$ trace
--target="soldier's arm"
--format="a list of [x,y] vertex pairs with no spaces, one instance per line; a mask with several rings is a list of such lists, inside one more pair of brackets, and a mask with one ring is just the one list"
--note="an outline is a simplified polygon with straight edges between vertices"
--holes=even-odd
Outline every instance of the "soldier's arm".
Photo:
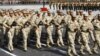
[[80,26],[78,22],[76,20],[76,27],[79,31],[80,30]]
[[94,30],[93,24],[90,22],[89,26],[90,30]]
[[42,24],[47,24],[46,17],[44,17],[42,21],[44,23]]
[[3,21],[3,26],[9,28],[11,28],[5,23],[7,23],[7,19],[5,19],[4,23]]

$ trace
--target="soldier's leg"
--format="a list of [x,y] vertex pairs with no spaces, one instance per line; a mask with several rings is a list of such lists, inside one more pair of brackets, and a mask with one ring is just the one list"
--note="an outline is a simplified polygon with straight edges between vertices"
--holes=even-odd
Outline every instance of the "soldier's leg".
[[47,28],[48,37],[47,38],[47,46],[50,47],[52,47],[48,44],[50,44],[50,39],[49,39],[51,36],[50,32],[51,33],[49,28]]
[[39,37],[40,35],[39,41],[39,45],[41,48],[41,36],[42,38],[41,33],[42,35],[42,30],[43,26],[39,26]]
[[[59,36],[58,36],[57,44],[61,46],[62,45],[62,46],[64,46],[64,43],[63,43],[63,38],[62,38],[62,30],[61,29],[58,30],[58,34]],[[60,44],[61,44],[61,45]]]
[[72,40],[72,50],[75,55],[78,55],[75,48],[75,37],[76,33],[73,33],[72,36],[73,37]]
[[36,29],[36,47],[39,48],[41,47],[40,37],[41,37],[39,33],[39,29]]
[[50,48],[50,44],[49,46],[50,42],[52,44],[54,44],[52,37],[52,30],[49,28],[47,28],[48,37],[47,40],[47,44]]
[[69,35],[68,40],[69,38],[68,50],[68,54],[71,55],[72,55],[71,50],[75,55],[76,53],[76,52],[74,44],[73,36],[71,32],[68,32]]
[[78,39],[78,43],[81,44],[82,44],[81,41],[81,36],[82,38],[81,33],[79,30],[77,33]]
[[97,49],[98,47],[98,45],[95,41],[94,46],[92,51],[95,53],[98,53]]
[[5,39],[4,38],[3,28],[4,27],[0,26],[0,47],[4,47],[4,43]]
[[[88,39],[85,39],[85,44],[86,50],[90,53],[88,54],[92,54],[91,50],[88,43],[89,43],[89,40]],[[89,34],[87,32],[86,37],[87,38],[88,38]]]
[[11,51],[10,45],[11,43],[10,44],[11,40],[10,42],[11,38],[10,40],[11,34],[12,33],[8,32],[8,41],[9,39],[8,44],[8,50]]
[[82,43],[81,46],[80,50],[81,54],[85,54],[84,51],[85,47]]
[[25,29],[22,29],[23,37],[23,46],[25,51],[27,51],[27,42],[28,34],[27,29],[23,28]]
[[97,43],[100,49],[100,32],[97,34],[99,35],[97,41]]
[[94,43],[93,52],[98,53],[97,49],[99,45],[100,48],[100,39],[99,41],[100,37],[100,34],[98,33],[96,33],[95,42]]
[[9,51],[13,51],[14,50],[13,46],[13,42],[14,32],[14,28],[13,28],[9,30],[8,33],[8,40],[9,38],[8,47]]
[[53,27],[51,27],[50,30],[51,33],[49,37],[50,37],[50,41],[53,45],[54,44],[53,37],[52,38],[53,31]]
[[94,33],[91,29],[90,33],[90,37],[91,37],[93,41],[95,41],[94,37]]
[[82,42],[80,50],[81,52],[81,54],[85,54],[84,51],[85,47],[85,43],[86,35],[83,31],[82,34],[82,38],[83,42]]
[[68,54],[69,56],[73,56],[73,54],[71,52],[71,46],[69,44],[68,49]]

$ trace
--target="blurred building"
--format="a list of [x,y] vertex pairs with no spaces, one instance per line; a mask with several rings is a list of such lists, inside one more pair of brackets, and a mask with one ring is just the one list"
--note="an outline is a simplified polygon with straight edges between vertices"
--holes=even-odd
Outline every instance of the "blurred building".
[[42,3],[44,3],[42,2],[48,3],[49,0],[0,0],[0,4],[30,4],[39,3],[37,4]]
[[85,2],[98,1],[100,2],[100,0],[0,0],[0,4],[39,4],[45,2],[45,3],[54,2]]

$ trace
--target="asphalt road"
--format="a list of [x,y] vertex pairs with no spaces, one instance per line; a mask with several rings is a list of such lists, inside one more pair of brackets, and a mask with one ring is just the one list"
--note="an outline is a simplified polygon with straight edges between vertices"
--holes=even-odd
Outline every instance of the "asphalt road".
[[[68,46],[64,47],[52,47],[50,48],[44,47],[40,49],[37,49],[33,47],[28,47],[28,51],[26,52],[25,53],[22,49],[18,48],[13,48],[16,49],[12,52],[14,53],[11,53],[5,49],[0,48],[0,56],[68,56],[67,53],[67,48],[66,50],[67,47]],[[100,56],[100,51],[99,49],[99,54],[97,54],[89,55],[85,50],[86,55],[81,55],[79,50],[79,46],[76,47],[78,54],[80,54],[80,56]]]

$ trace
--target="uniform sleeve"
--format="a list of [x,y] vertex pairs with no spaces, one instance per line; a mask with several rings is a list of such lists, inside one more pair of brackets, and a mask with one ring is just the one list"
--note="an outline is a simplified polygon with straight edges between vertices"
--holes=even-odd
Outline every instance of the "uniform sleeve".
[[94,28],[92,23],[90,22],[89,21],[89,25],[88,25],[91,30],[95,29]]
[[46,19],[48,18],[44,17],[42,21],[44,23],[42,24],[47,24]]
[[4,20],[3,25],[6,27],[8,27],[7,23],[6,25],[7,21],[7,18],[4,17]]
[[80,29],[80,26],[78,22],[76,20],[76,28]]

